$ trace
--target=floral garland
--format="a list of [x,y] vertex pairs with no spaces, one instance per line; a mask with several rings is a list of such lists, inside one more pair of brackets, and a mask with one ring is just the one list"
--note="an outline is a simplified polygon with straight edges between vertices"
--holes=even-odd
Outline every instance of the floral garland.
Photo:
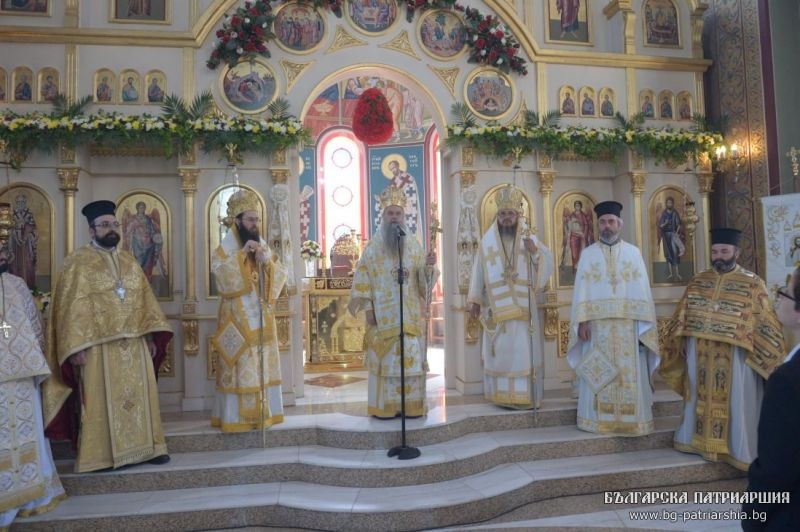
[[471,49],[468,62],[484,64],[498,68],[506,73],[513,71],[523,76],[527,75],[526,61],[519,55],[520,45],[515,37],[498,17],[491,15],[483,15],[478,9],[456,5],[455,10],[464,11],[466,22],[466,43]]
[[663,129],[591,128],[580,126],[537,126],[533,127],[517,126],[473,126],[451,125],[447,127],[449,145],[467,144],[479,151],[497,157],[506,158],[512,156],[521,157],[537,150],[555,157],[562,153],[571,152],[583,159],[596,160],[607,158],[617,159],[626,147],[643,156],[652,157],[657,164],[664,162],[682,162],[703,154],[711,155],[715,146],[723,142],[722,135],[713,132]]
[[[498,16],[483,14],[477,9],[460,5],[454,0],[398,0],[398,3],[405,3],[407,22],[413,21],[416,13],[432,9],[453,9],[465,14],[465,43],[471,50],[467,62],[490,65],[507,73],[511,71],[523,76],[527,75],[526,60],[519,55],[521,45]],[[257,0],[253,2],[245,2],[244,7],[238,8],[233,16],[225,16],[222,28],[217,31],[213,50],[207,62],[207,68],[216,69],[223,61],[232,67],[240,61],[259,55],[271,57],[266,46],[275,36],[271,29],[275,16],[268,0]],[[338,17],[342,16],[342,0],[313,0],[313,6],[317,9],[327,9]]]
[[300,249],[300,254],[301,258],[305,261],[322,258],[323,256],[322,250],[320,244],[315,241],[311,240],[306,240],[301,244]]
[[208,153],[222,150],[226,144],[236,144],[240,153],[249,152],[267,155],[278,150],[309,141],[310,136],[299,120],[293,117],[276,120],[256,119],[242,116],[222,117],[206,117],[194,120],[175,120],[149,115],[126,115],[102,112],[95,115],[79,115],[71,117],[50,116],[39,113],[25,115],[7,114],[0,116],[0,141],[6,145],[6,151],[10,154],[12,166],[18,169],[33,151],[51,153],[60,144],[70,148],[91,144],[112,147],[134,144],[154,146],[162,149],[168,158],[175,152],[186,153],[196,142]]
[[225,16],[222,28],[215,33],[218,40],[214,43],[214,48],[207,62],[208,69],[214,69],[224,61],[231,67],[244,58],[260,55],[270,58],[270,54],[265,44],[275,36],[270,29],[275,17],[269,2],[264,0],[257,0],[253,2],[246,1],[243,7],[238,8],[233,16]]

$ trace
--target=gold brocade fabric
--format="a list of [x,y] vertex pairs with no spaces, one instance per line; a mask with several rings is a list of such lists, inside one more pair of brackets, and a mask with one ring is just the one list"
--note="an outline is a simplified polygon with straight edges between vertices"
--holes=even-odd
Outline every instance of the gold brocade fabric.
[[[144,274],[133,256],[124,251],[107,252],[89,245],[78,249],[66,258],[52,297],[51,316],[48,325],[48,363],[53,374],[42,386],[45,427],[54,419],[73,390],[62,381],[60,368],[70,356],[87,349],[87,364],[79,376],[83,390],[82,422],[77,467],[101,468],[134,463],[166,452],[163,441],[156,439],[161,427],[154,371],[145,338],[148,333],[171,330]],[[116,393],[116,388],[124,383],[139,382],[137,390],[129,395]],[[126,295],[122,300],[116,292],[116,263]],[[115,426],[115,422],[122,421],[133,423],[130,427]],[[148,419],[143,414],[147,412],[156,413]],[[149,445],[150,451],[145,451],[143,445]],[[137,411],[142,417],[133,416]]]
[[[269,260],[261,266],[263,282],[262,304],[258,301],[259,267],[240,247],[233,233],[229,233],[212,258],[212,266],[221,300],[218,315],[218,327],[211,340],[218,355],[216,386],[217,393],[238,394],[238,422],[229,426],[218,422],[224,431],[248,430],[257,427],[262,417],[266,426],[281,422],[282,416],[272,416],[269,412],[280,411],[280,405],[269,405],[269,395],[265,390],[266,402],[263,415],[260,400],[261,390],[281,385],[281,372],[277,333],[273,307],[287,280],[288,274],[284,266],[277,260]],[[259,321],[263,315],[263,328],[259,326]],[[259,378],[263,368],[263,379]]]
[[755,274],[737,266],[733,271],[721,275],[712,269],[697,274],[690,282],[674,313],[665,333],[666,340],[663,351],[663,359],[659,372],[670,387],[678,393],[688,398],[688,382],[684,349],[684,337],[692,336],[697,338],[716,341],[743,348],[747,353],[746,364],[765,379],[782,361],[786,353],[781,326],[773,309],[764,282]]
[[87,352],[87,364],[80,369],[83,394],[83,402],[81,412],[81,429],[75,468],[76,472],[84,472],[142,462],[167,452],[160,416],[157,387],[154,370],[145,337],[123,338],[91,347]]
[[[349,310],[354,315],[360,310],[365,309],[374,311],[377,322],[376,331],[367,331],[368,338],[386,340],[399,335],[400,329],[398,275],[398,257],[386,251],[382,238],[378,232],[369,242],[356,267],[353,280]],[[426,283],[425,252],[415,238],[405,238],[403,257],[404,282],[403,286],[404,320],[404,333],[417,336],[422,336],[421,298],[425,297]]]
[[728,442],[730,411],[730,396],[732,373],[733,346],[727,343],[704,339],[697,339],[697,398],[695,410],[695,426],[692,442],[692,447],[704,454],[730,454]]
[[628,319],[603,319],[590,321],[593,348],[600,351],[618,371],[615,377],[596,393],[597,426],[589,427],[601,433],[643,434],[652,431],[652,421],[642,422],[642,416],[638,410],[641,407],[637,392],[638,386],[649,386],[649,375],[639,375],[637,362],[639,356],[636,326],[636,322]]

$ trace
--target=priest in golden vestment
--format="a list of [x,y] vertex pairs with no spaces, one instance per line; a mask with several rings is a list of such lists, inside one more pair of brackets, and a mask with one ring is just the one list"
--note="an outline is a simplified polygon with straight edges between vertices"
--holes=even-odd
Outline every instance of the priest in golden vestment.
[[89,223],[92,241],[66,257],[52,296],[51,317],[48,326],[49,344],[48,359],[53,375],[43,384],[44,414],[47,434],[52,439],[73,439],[77,444],[76,473],[119,467],[146,461],[157,464],[169,462],[160,414],[156,375],[173,333],[138,262],[130,253],[118,249],[120,234],[114,202],[102,200],[87,204],[82,211]]
[[381,227],[370,240],[356,266],[348,309],[354,315],[361,310],[365,311],[367,322],[365,341],[367,348],[365,360],[368,371],[368,414],[383,419],[393,418],[401,413],[400,360],[400,288],[398,281],[399,258],[398,239],[402,248],[404,360],[406,411],[406,417],[418,417],[426,414],[426,353],[422,353],[422,307],[427,288],[435,283],[438,276],[435,253],[431,251],[426,255],[418,240],[409,234],[405,223],[405,207],[407,200],[402,190],[390,185],[377,198],[382,209]]
[[4,243],[0,252],[0,364],[0,530],[6,530],[17,515],[22,517],[43,513],[55,507],[65,496],[53,460],[49,443],[44,436],[42,418],[42,405],[39,391],[40,383],[51,374],[44,353],[45,342],[39,314],[25,281],[7,272],[9,265],[9,250]]
[[568,363],[576,371],[579,391],[577,415],[577,428],[591,432],[635,436],[648,434],[654,430],[652,410],[653,392],[651,376],[660,363],[655,309],[646,268],[639,249],[622,240],[621,203],[606,200],[595,206],[601,239],[584,249],[580,257],[575,279],[567,355]]
[[698,454],[711,461],[724,461],[745,472],[757,454],[757,430],[765,380],[783,360],[785,353],[781,326],[771,304],[765,283],[755,274],[737,265],[741,232],[735,229],[721,228],[712,231],[711,259],[713,268],[696,274],[689,283],[683,297],[677,306],[666,332],[667,343],[664,349],[664,361],[659,372],[672,389],[684,397],[685,403],[682,423],[675,434],[674,445],[677,450]]
[[[221,300],[219,309],[217,330],[211,340],[218,355],[216,373],[216,399],[213,407],[211,424],[225,432],[241,432],[267,427],[283,421],[280,361],[274,311],[274,304],[287,281],[287,271],[259,234],[259,202],[254,193],[246,189],[240,189],[228,200],[227,211],[230,228],[211,258],[211,266]],[[259,295],[259,284],[263,289]]]

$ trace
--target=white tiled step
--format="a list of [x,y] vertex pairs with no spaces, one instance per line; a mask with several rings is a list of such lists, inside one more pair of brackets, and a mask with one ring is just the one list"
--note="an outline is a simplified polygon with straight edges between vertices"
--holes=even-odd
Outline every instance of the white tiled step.
[[[472,433],[565,425],[574,425],[576,421],[576,400],[569,398],[546,398],[539,412],[506,410],[491,404],[450,405],[432,408],[425,418],[406,420],[410,444],[416,446],[434,444]],[[384,420],[339,413],[286,416],[284,422],[266,430],[266,443],[268,447],[315,445],[353,449],[383,449],[397,445],[400,419]],[[254,448],[262,447],[262,436],[260,431],[226,434],[211,426],[208,420],[164,422],[164,427],[170,452],[190,452]],[[672,391],[662,389],[655,392],[653,410],[655,418],[681,414],[681,398]]]
[[106,473],[72,474],[73,461],[58,461],[59,474],[70,496],[151,489],[170,489],[270,482],[281,480],[312,481],[318,484],[363,487],[408,485],[451,479],[477,473],[502,464],[520,461],[583,456],[671,447],[673,430],[678,425],[679,417],[656,418],[656,431],[651,435],[635,438],[618,437],[589,433],[572,426],[564,426],[470,434],[447,442],[418,447],[422,454],[416,459],[403,461],[387,457],[387,450],[360,450],[307,446],[184,453],[174,453],[170,463],[159,466],[144,464]]
[[484,472],[453,480],[402,487],[335,487],[295,481],[71,497],[50,513],[18,521],[20,530],[35,529],[81,530],[102,529],[112,525],[115,531],[149,529],[206,529],[254,525],[287,526],[339,530],[401,530],[439,527],[474,522],[490,518],[527,503],[548,498],[607,490],[669,485],[738,477],[740,473],[724,464],[711,464],[696,456],[680,453],[669,448],[604,455],[521,462],[499,466]]

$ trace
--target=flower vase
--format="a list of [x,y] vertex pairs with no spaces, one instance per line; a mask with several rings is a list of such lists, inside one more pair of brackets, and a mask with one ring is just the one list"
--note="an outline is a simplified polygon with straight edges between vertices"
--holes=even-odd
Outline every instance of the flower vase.
[[304,259],[305,267],[305,277],[316,277],[316,259]]

